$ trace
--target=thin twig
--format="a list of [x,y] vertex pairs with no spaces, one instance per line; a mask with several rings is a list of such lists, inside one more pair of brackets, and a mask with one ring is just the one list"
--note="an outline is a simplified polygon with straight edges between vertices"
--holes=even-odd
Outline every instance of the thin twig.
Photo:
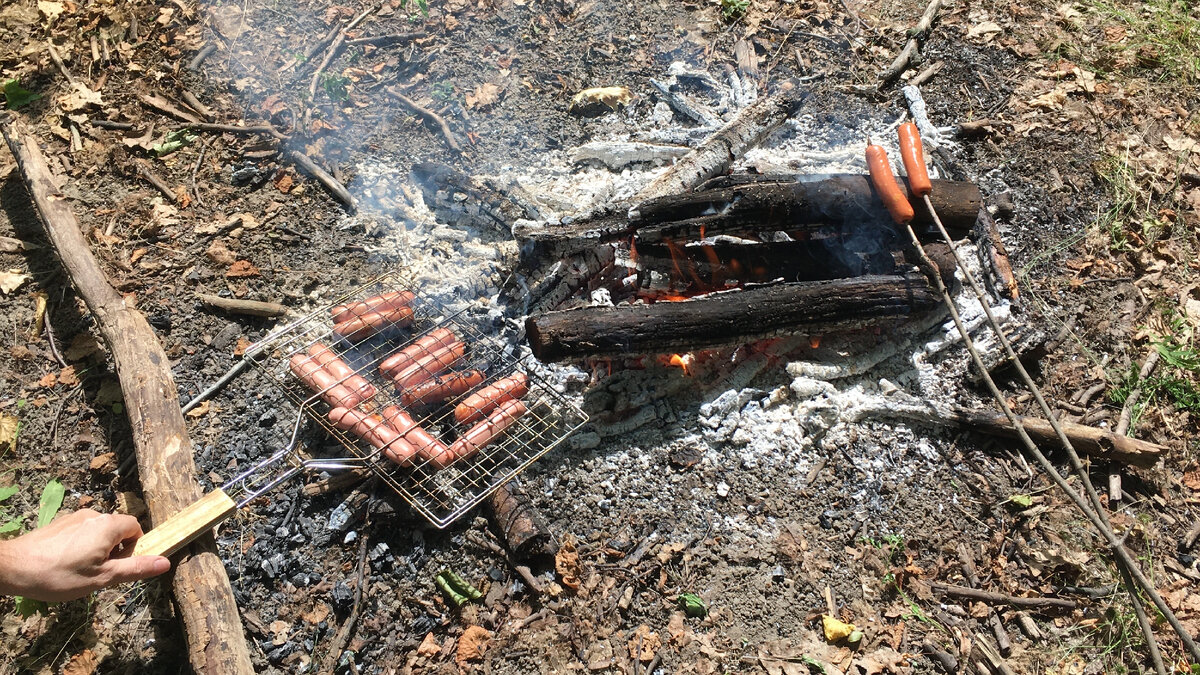
[[76,81],[65,65],[60,56],[52,40],[47,40],[47,49],[52,60],[69,84],[75,85]]
[[88,123],[98,128],[113,130],[126,131],[134,130],[135,126],[133,123],[112,121],[100,119],[89,119]]
[[208,42],[193,58],[188,64],[187,68],[193,71],[197,71],[202,63],[217,50],[217,46],[215,42]]
[[351,613],[336,635],[329,651],[322,672],[332,672],[339,660],[350,639],[362,610],[363,590],[369,578],[369,566],[367,562],[367,528],[369,524],[369,514],[368,520],[362,529],[360,537],[357,579],[353,608]]
[[919,86],[925,82],[942,69],[945,65],[944,61],[939,60],[908,81],[907,85],[915,86]]
[[381,2],[367,9],[347,24],[342,30],[338,31],[337,35],[313,75],[309,91],[311,97],[315,97],[317,88],[321,75],[339,53],[347,38],[347,32],[353,29],[382,6]]
[[181,412],[186,413],[193,409],[214,395],[235,378],[249,365],[251,359],[243,358],[232,366],[224,375],[213,384],[200,393],[190,401],[181,407]]
[[178,197],[175,192],[165,181],[155,174],[145,162],[139,160],[136,163],[138,171],[142,177],[165,196],[173,202],[177,201]]
[[295,150],[285,150],[284,156],[317,180],[351,211],[356,211],[356,202],[350,193],[340,182],[303,153]]
[[1127,435],[1131,425],[1133,411],[1141,397],[1143,393],[1142,383],[1150,376],[1157,364],[1161,353],[1153,347],[1140,367],[1137,386],[1127,396],[1120,414],[1115,433],[1122,436]]
[[169,100],[162,96],[145,94],[138,94],[138,99],[145,105],[164,114],[190,124],[198,124],[202,122],[200,119],[188,112],[181,109]]
[[909,32],[910,36],[900,53],[888,68],[879,74],[880,87],[885,86],[905,71],[916,53],[920,40],[924,39],[932,24],[940,8],[942,0],[931,0],[916,27]]
[[51,312],[48,306],[44,312],[43,325],[45,329],[49,347],[51,352],[55,359],[62,368],[66,368],[68,365],[59,351],[51,323],[50,318]]
[[457,153],[461,153],[462,149],[446,121],[439,115],[431,110],[419,105],[401,93],[393,87],[389,87],[384,90],[410,110],[424,117],[429,121],[437,125],[450,148]]
[[51,427],[50,432],[51,439],[50,448],[51,453],[57,451],[57,439],[59,423],[67,401],[81,391],[83,386],[81,382],[69,391],[60,401],[57,407]]
[[545,591],[528,566],[517,564],[501,545],[472,531],[468,531],[466,535],[468,540],[480,547],[491,551],[505,560],[522,578],[528,587],[537,595],[542,595]]
[[404,43],[425,37],[426,33],[422,31],[417,32],[401,33],[396,33],[377,36],[349,39],[345,41],[345,44],[350,46],[365,45],[374,45]]
[[208,147],[209,139],[205,139],[201,145],[199,153],[190,175],[190,182],[193,194],[198,205],[205,206],[197,186],[197,173],[202,164]]
[[205,105],[193,94],[187,90],[183,90],[180,95],[188,105],[206,119],[211,119],[215,116],[212,110]]

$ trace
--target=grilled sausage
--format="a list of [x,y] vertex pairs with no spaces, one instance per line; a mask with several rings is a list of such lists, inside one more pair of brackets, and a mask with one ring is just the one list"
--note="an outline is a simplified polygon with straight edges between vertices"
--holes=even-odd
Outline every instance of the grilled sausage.
[[502,378],[472,394],[455,407],[455,420],[461,424],[470,424],[483,419],[493,410],[502,403],[515,399],[523,398],[528,392],[528,377],[523,373],[517,373],[510,376]]
[[496,440],[523,415],[527,412],[527,407],[521,400],[511,399],[501,404],[484,421],[480,422],[451,444],[449,451],[454,460],[460,460],[472,456],[481,448]]
[[332,319],[336,323],[348,321],[356,317],[365,315],[372,312],[409,306],[415,297],[413,293],[408,291],[393,291],[357,302],[340,305],[331,308]]
[[403,440],[413,447],[421,459],[431,462],[438,468],[443,468],[451,463],[454,458],[443,443],[417,424],[409,414],[395,406],[387,406],[382,412],[384,418],[400,435]]
[[442,347],[431,353],[415,360],[411,365],[400,371],[393,377],[393,381],[398,389],[403,390],[425,381],[449,369],[465,356],[465,344],[459,341]]
[[380,372],[385,377],[389,377],[411,365],[414,360],[435,351],[439,348],[456,342],[457,338],[451,330],[444,328],[438,328],[417,340],[399,352],[388,357],[380,363]]
[[486,377],[481,370],[469,370],[440,375],[421,383],[417,384],[401,393],[401,401],[407,406],[423,405],[440,402],[450,398],[460,396],[481,384]]
[[912,206],[904,192],[896,181],[885,148],[867,143],[866,156],[870,180],[880,198],[896,223],[901,224],[909,223],[915,215]]
[[376,389],[364,378],[360,376],[341,359],[327,346],[319,342],[310,345],[308,352],[325,370],[331,374],[342,384],[360,396],[364,401],[373,397],[376,393]]
[[417,452],[393,427],[381,420],[357,410],[340,407],[335,407],[328,414],[328,418],[340,429],[351,432],[374,447],[381,450],[391,460],[399,464],[409,464]]
[[924,161],[921,137],[915,124],[910,122],[900,125],[898,130],[900,153],[905,168],[910,189],[913,194],[920,197],[930,194],[932,190],[932,185]]
[[316,393],[331,406],[353,407],[362,401],[361,397],[347,387],[337,382],[336,378],[322,367],[320,363],[305,354],[293,354],[290,360],[290,369],[309,389]]
[[414,315],[413,311],[410,307],[405,306],[397,308],[384,309],[369,312],[365,314],[334,325],[333,332],[352,341],[362,340],[390,325],[407,325],[411,323]]

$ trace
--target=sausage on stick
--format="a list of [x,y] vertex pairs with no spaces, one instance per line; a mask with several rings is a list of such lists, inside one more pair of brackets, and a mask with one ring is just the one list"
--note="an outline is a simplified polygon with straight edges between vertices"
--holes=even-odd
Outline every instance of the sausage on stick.
[[869,138],[866,153],[870,180],[877,193],[892,217],[897,224],[906,224],[912,221],[915,214],[911,204],[903,190],[896,181],[885,149],[881,146],[870,144]]
[[909,187],[912,193],[920,198],[930,194],[932,190],[932,184],[927,171],[924,159],[921,139],[916,125],[910,122],[902,124],[898,129],[899,143],[901,158],[906,171]]
[[517,373],[510,376],[502,378],[472,394],[456,406],[454,412],[456,421],[461,424],[470,424],[483,419],[500,404],[510,400],[522,398],[528,393],[528,377],[523,373]]

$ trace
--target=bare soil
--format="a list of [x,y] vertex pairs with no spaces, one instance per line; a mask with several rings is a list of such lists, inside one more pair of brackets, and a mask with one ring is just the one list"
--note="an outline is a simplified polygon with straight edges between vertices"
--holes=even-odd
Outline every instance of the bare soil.
[[[1116,583],[1115,571],[1077,513],[1010,445],[968,433],[870,421],[812,440],[781,438],[774,458],[704,435],[720,395],[700,387],[671,399],[656,425],[590,449],[556,449],[519,481],[562,545],[575,546],[583,585],[573,589],[543,566],[547,595],[532,593],[503,559],[470,541],[488,528],[470,515],[444,531],[429,528],[395,496],[369,482],[309,499],[292,483],[252,503],[217,532],[257,667],[264,672],[300,672],[319,665],[341,672],[645,672],[651,655],[660,672],[807,672],[799,658],[816,658],[849,672],[941,672],[922,652],[926,641],[956,655],[986,629],[987,606],[934,597],[931,581],[963,582],[958,550],[964,544],[989,589],[1010,594],[1060,594],[1082,603],[1073,614],[1033,614],[1042,637],[1025,636],[1012,609],[997,607],[1015,646],[1008,664],[1017,672],[1126,672],[1149,667],[1125,594],[1089,592]],[[899,50],[923,6],[753,0],[745,16],[727,22],[716,3],[478,2],[384,3],[351,37],[422,31],[425,36],[393,46],[347,46],[308,90],[324,51],[301,58],[330,28],[370,7],[168,2],[86,3],[17,1],[0,7],[1,76],[42,97],[13,111],[37,135],[114,285],[147,315],[170,355],[182,403],[207,387],[280,322],[224,314],[196,302],[197,292],[276,301],[304,310],[328,302],[410,257],[395,247],[414,188],[402,179],[416,162],[444,161],[469,174],[504,175],[622,124],[620,114],[592,120],[567,113],[572,95],[587,87],[621,85],[636,94],[629,116],[657,102],[648,83],[676,60],[719,74],[734,66],[733,44],[748,39],[758,56],[764,94],[787,79],[817,74],[807,115],[839,125],[899,118],[906,106],[894,85],[875,90],[875,76]],[[1198,199],[1195,101],[1161,49],[1157,61],[1137,51],[1135,29],[1092,5],[1021,8],[959,2],[946,7],[922,48],[923,64],[945,64],[921,89],[937,124],[998,119],[991,132],[962,138],[939,161],[956,177],[978,182],[993,205],[1022,283],[1021,319],[1043,327],[1053,338],[1035,373],[1062,413],[1114,427],[1122,408],[1111,395],[1163,334],[1190,346]],[[67,485],[66,507],[145,513],[113,365],[89,334],[91,321],[55,259],[7,152],[0,155],[0,236],[23,240],[26,250],[0,253],[0,269],[30,276],[0,298],[0,413],[21,420],[19,440],[0,482],[22,487],[4,506],[27,527],[35,522],[39,493],[50,478]],[[107,590],[24,620],[1,600],[4,672],[176,672],[189,666],[165,585],[153,581]],[[1123,471],[1126,496],[1112,516],[1193,633],[1200,618],[1195,551],[1182,542],[1197,519],[1195,414],[1156,399],[1134,427],[1136,435],[1172,448],[1155,469]],[[293,420],[255,376],[244,376],[188,417],[204,485],[212,488],[286,441]],[[360,199],[357,218],[260,138],[206,133],[161,158],[149,149],[175,121],[137,98],[151,92],[178,101],[193,93],[220,123],[275,124]],[[818,633],[828,591],[840,614],[867,634],[858,651],[827,645]],[[434,575],[449,567],[484,590],[489,600],[457,610],[434,587]],[[363,541],[370,567],[358,624],[342,655],[327,653],[352,608]],[[445,117],[466,151],[455,154],[439,131],[394,101],[392,87]],[[656,387],[680,374],[661,369],[599,383],[591,396]],[[484,626],[492,636],[482,657],[456,663],[457,641],[468,626]],[[45,48],[53,40],[67,70],[101,98],[81,103]],[[1118,209],[1125,195],[1110,178],[1113,159],[1131,171],[1136,212]],[[146,142],[91,125],[89,118],[125,122],[156,133]],[[792,381],[780,366],[751,383],[762,399]],[[706,618],[685,618],[675,598],[696,592],[710,608]],[[144,162],[178,194],[173,203],[138,176],[137,162]],[[1165,653],[1182,668],[1185,655],[1165,624],[1155,626]],[[186,66],[207,42],[220,47],[194,71]],[[314,428],[303,437],[316,453],[332,449]],[[956,381],[965,402],[982,400],[983,392]],[[1009,399],[1029,411],[1031,401],[1012,385]],[[38,294],[48,302],[44,323],[34,319]],[[1013,495],[1033,495],[1030,509],[1013,508]],[[1092,477],[1103,488],[1110,467],[1095,466]],[[1131,3],[1138,17],[1161,3]],[[1195,372],[1171,370],[1194,385]],[[1078,394],[1105,385],[1082,404]]]

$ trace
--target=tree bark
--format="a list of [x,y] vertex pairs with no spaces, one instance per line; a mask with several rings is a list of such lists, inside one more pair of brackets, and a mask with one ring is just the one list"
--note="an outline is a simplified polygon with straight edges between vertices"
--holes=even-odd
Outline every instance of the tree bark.
[[911,272],[897,275],[872,275],[828,281],[786,283],[722,292],[676,302],[658,302],[654,304],[586,307],[531,316],[525,324],[533,354],[545,362],[572,358],[681,352],[725,346],[787,334],[814,334],[874,326],[939,306],[939,300],[923,275]]
[[[33,137],[8,119],[0,118],[0,129],[16,159],[51,240],[74,286],[92,313],[114,359],[130,421],[143,490],[153,523],[158,524],[202,496],[195,478],[192,447],[187,434],[167,356],[143,314],[126,305],[122,296],[111,286],[91,252],[71,208],[60,191]],[[229,581],[211,535],[204,536],[177,559],[173,580],[173,591],[187,637],[189,661],[196,673],[254,673]]]

